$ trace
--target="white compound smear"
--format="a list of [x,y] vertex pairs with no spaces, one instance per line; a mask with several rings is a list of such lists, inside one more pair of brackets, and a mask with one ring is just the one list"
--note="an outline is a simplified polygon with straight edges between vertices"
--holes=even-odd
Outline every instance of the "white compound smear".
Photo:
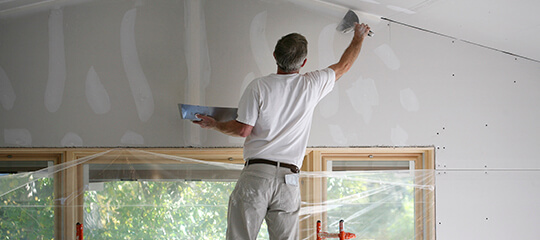
[[408,139],[408,135],[407,133],[401,126],[397,125],[396,127],[391,129],[391,140],[394,146],[405,146]]
[[47,83],[45,91],[45,97],[44,101],[46,109],[50,112],[56,112],[60,108],[62,101],[66,78],[65,48],[64,45],[63,20],[63,13],[62,9],[53,9],[50,13],[48,22],[49,30],[49,70]]
[[417,97],[415,93],[409,88],[400,91],[400,99],[401,103],[405,110],[409,111],[410,112],[415,112],[419,111],[419,102]]
[[111,107],[109,96],[107,92],[98,75],[93,66],[89,70],[87,74],[85,85],[85,93],[87,101],[93,111],[97,114],[102,114],[106,113],[110,111]]
[[366,79],[360,78],[354,82],[352,87],[346,90],[347,95],[352,105],[354,110],[362,115],[365,123],[369,124],[372,117],[373,110],[373,106],[377,106],[379,103],[379,97],[375,83],[373,79]]
[[0,102],[2,106],[5,110],[10,110],[13,108],[15,100],[16,100],[16,95],[13,88],[10,80],[2,67],[0,65]]
[[139,134],[132,131],[128,130],[122,137],[120,141],[122,144],[127,145],[144,145],[144,140],[143,136]]
[[253,56],[261,74],[265,75],[271,72],[275,71],[276,64],[273,60],[273,55],[266,38],[266,26],[267,12],[263,11],[255,16],[252,21],[250,27],[250,43]]
[[374,50],[375,54],[379,57],[388,68],[392,70],[398,70],[400,67],[400,61],[390,46],[386,44],[382,44]]
[[347,140],[344,133],[343,129],[338,125],[333,124],[329,124],[330,131],[333,141],[337,143],[338,144],[343,145],[347,143]]
[[75,133],[71,132],[67,132],[61,141],[61,146],[66,147],[82,147],[83,145],[83,141],[81,137]]
[[122,20],[120,36],[121,40],[120,44],[123,63],[130,87],[135,103],[139,119],[143,122],[148,121],[153,114],[154,110],[154,101],[152,93],[146,77],[142,69],[140,61],[138,56],[135,39],[135,33],[136,7],[126,12]]
[[318,40],[319,68],[325,68],[337,62],[334,49],[334,38],[337,31],[336,30],[337,25],[335,22],[334,24],[330,24],[323,28],[320,33]]
[[4,140],[6,144],[24,147],[30,147],[32,144],[32,138],[30,132],[26,129],[4,129]]

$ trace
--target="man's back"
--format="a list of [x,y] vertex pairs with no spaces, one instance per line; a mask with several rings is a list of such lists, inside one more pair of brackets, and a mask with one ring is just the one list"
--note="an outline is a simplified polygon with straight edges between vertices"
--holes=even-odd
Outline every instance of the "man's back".
[[308,140],[313,111],[317,103],[332,90],[335,82],[334,73],[332,69],[326,69],[303,74],[274,74],[254,80],[247,88],[240,101],[238,121],[254,126],[252,133],[248,136],[244,145],[244,159],[260,158],[293,164],[300,167]]

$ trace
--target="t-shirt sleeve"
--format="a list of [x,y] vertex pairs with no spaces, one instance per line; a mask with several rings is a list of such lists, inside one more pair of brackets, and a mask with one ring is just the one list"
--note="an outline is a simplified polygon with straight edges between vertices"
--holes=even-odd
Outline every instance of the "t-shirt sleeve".
[[334,87],[336,81],[335,78],[335,73],[333,69],[330,68],[326,68],[321,70],[315,71],[310,73],[310,76],[315,85],[318,89],[319,97],[318,99],[319,101],[332,91]]
[[257,86],[256,81],[252,81],[248,86],[244,92],[239,102],[238,107],[238,117],[235,119],[240,122],[251,126],[255,126],[259,113],[259,94]]

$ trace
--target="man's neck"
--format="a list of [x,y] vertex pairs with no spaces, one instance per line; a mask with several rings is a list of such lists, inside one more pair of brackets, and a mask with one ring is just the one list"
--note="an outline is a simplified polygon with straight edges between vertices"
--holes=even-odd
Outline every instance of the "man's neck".
[[292,74],[299,73],[299,70],[290,72],[286,72],[282,71],[279,67],[277,70],[277,74]]

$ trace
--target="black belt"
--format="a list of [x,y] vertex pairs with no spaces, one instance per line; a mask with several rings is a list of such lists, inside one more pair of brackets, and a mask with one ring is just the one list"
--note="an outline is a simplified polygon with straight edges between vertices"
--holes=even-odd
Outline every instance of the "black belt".
[[250,159],[245,163],[245,167],[246,166],[253,164],[267,164],[276,166],[280,165],[278,166],[288,168],[294,173],[299,173],[300,171],[300,169],[296,166],[292,164],[283,163],[269,160],[265,159]]

